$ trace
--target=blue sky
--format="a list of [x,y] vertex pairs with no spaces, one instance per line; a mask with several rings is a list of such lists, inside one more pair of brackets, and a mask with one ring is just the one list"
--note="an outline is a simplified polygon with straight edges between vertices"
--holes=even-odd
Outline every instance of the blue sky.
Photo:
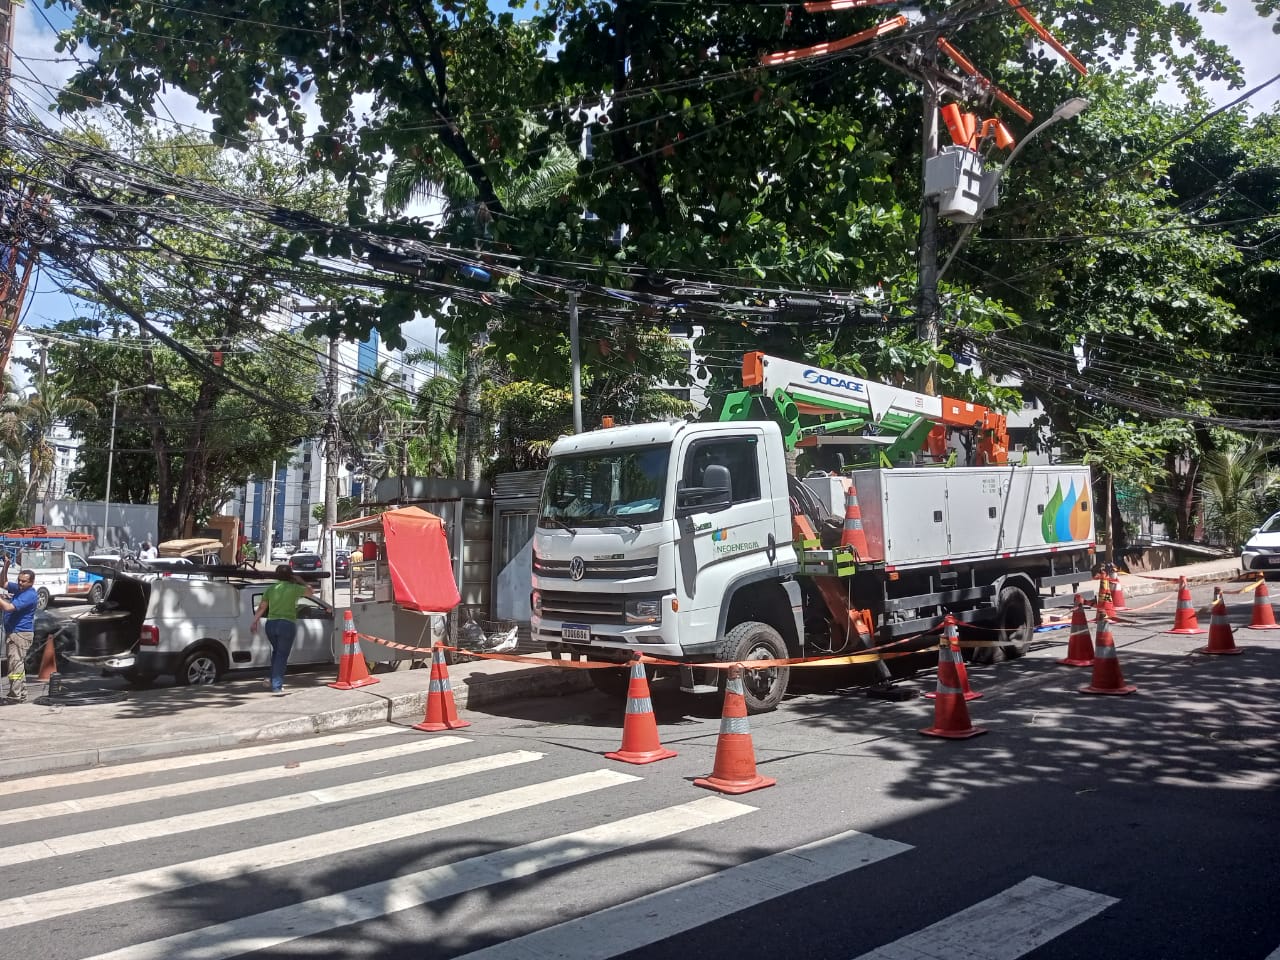
[[[30,0],[16,8],[14,47],[15,55],[13,88],[15,96],[22,96],[41,108],[51,100],[47,88],[56,88],[64,82],[74,65],[66,62],[54,51],[55,27],[60,29],[69,24],[69,18],[58,6],[45,10],[42,0]],[[1280,48],[1280,39],[1254,11],[1251,0],[1226,0],[1227,14],[1203,17],[1207,34],[1225,44],[1242,61],[1250,88],[1278,71],[1276,50]],[[74,315],[75,307],[71,299],[59,291],[46,274],[41,272],[29,297],[23,324],[24,329],[38,328]],[[171,93],[162,99],[175,120],[207,128],[209,119],[197,109],[193,100],[180,93]],[[416,322],[405,334],[413,342],[430,344],[434,339],[434,327],[426,319]],[[1275,83],[1253,101],[1264,110],[1280,101],[1280,82]],[[1238,95],[1240,91],[1229,91],[1222,85],[1209,85],[1213,102],[1222,103]],[[29,339],[21,337],[14,349],[20,356],[28,352]],[[489,0],[490,9],[506,8],[506,0]]]

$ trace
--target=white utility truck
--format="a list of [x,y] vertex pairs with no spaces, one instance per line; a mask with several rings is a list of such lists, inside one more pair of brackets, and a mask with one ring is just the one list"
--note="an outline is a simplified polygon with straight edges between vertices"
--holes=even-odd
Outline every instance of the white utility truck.
[[[713,422],[668,422],[605,428],[562,438],[553,445],[534,540],[531,634],[557,657],[627,661],[634,651],[678,662],[683,690],[705,694],[720,690],[723,673],[697,664],[839,653],[932,631],[950,612],[978,638],[1008,641],[975,653],[988,658],[1022,654],[1039,619],[1043,592],[1087,582],[1092,575],[1094,536],[1090,474],[1084,465],[1022,466],[1008,463],[1005,417],[975,403],[913,392],[753,352],[744,358],[743,387],[711,406]],[[744,675],[748,710],[773,709],[785,693],[790,670],[777,666]],[[622,689],[625,672],[589,671],[602,690]],[[802,480],[795,475],[797,457],[808,460]],[[960,452],[972,466],[957,466]]]

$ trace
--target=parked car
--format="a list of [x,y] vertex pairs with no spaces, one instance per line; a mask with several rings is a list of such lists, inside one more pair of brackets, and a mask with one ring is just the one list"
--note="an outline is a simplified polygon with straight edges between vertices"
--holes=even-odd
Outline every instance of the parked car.
[[295,548],[291,545],[283,544],[278,544],[272,547],[270,554],[270,562],[275,563],[283,563],[288,561]]
[[1252,531],[1249,539],[1242,547],[1242,566],[1245,571],[1260,571],[1280,574],[1280,512],[1272,515],[1259,527]]
[[349,579],[351,570],[350,551],[340,550],[335,552],[334,571],[335,579]]
[[[82,618],[77,654],[138,685],[148,684],[161,675],[173,675],[180,685],[213,684],[230,670],[263,669],[270,665],[271,649],[261,625],[256,633],[250,630],[254,612],[271,580],[261,575],[253,577],[186,579],[170,577],[145,580],[123,575],[114,582],[105,604],[113,609],[87,632]],[[334,609],[315,598],[304,597],[299,601],[297,634],[289,663],[331,663],[335,660],[333,640]]]
[[291,555],[288,562],[291,569],[296,572],[312,572],[319,571],[322,567],[322,558],[316,553],[298,551]]

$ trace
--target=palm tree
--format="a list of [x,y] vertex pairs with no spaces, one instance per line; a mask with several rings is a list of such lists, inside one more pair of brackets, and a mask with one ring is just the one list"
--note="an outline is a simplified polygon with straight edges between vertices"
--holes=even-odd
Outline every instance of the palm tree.
[[402,471],[405,464],[409,429],[413,417],[412,400],[405,389],[391,373],[386,363],[379,363],[371,374],[362,375],[353,394],[339,405],[339,419],[343,452],[345,456],[362,464],[366,473],[377,480]]
[[[15,466],[25,462],[27,475],[23,494],[16,502],[22,505],[22,519],[30,523],[34,517],[36,501],[52,477],[55,453],[49,437],[55,425],[77,415],[95,415],[96,407],[87,400],[72,395],[66,387],[43,375],[37,375],[32,393],[25,395],[8,395],[0,408],[0,457]],[[14,479],[22,470],[18,466]]]
[[1248,448],[1237,446],[1205,454],[1202,459],[1200,492],[1204,509],[1206,527],[1237,551],[1253,527],[1257,526],[1266,515],[1280,487],[1280,471],[1271,465],[1269,457],[1276,451],[1274,447],[1256,447]]

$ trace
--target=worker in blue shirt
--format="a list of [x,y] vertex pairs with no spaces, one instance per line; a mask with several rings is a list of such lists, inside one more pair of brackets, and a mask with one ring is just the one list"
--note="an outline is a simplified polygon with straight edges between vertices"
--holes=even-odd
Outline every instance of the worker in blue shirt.
[[9,599],[0,599],[0,610],[4,610],[3,621],[6,637],[9,689],[4,703],[21,703],[26,701],[25,678],[25,661],[33,640],[34,628],[34,616],[38,603],[38,596],[34,586],[35,574],[33,570],[23,568],[19,573],[16,583],[7,581],[10,559],[6,556],[0,569],[0,581],[5,581]]

